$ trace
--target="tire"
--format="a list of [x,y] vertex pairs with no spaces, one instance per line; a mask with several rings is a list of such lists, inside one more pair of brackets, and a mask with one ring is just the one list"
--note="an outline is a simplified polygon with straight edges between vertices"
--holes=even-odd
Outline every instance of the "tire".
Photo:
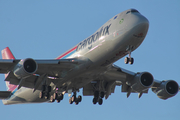
[[72,98],[72,102],[75,102],[76,100],[76,96],[74,95],[70,98]]
[[57,93],[53,93],[53,95],[52,95],[55,100],[57,99]]
[[100,106],[101,104],[102,106],[103,100],[101,98],[100,98],[98,102]]
[[57,99],[56,101],[58,102],[56,103],[60,103],[61,100]]
[[49,99],[50,95],[49,97],[49,93],[45,93],[45,99]]
[[131,58],[129,62],[129,63],[131,66],[134,62],[134,58]]
[[128,64],[129,62],[129,58],[127,56],[124,60],[125,64]]
[[80,94],[78,97],[78,102],[81,102],[82,100],[82,96]]
[[50,97],[50,102],[52,102],[52,104],[55,100],[53,96]]
[[73,97],[69,98],[69,103],[72,104],[73,103],[72,98]]
[[43,92],[40,92],[39,94],[39,98],[42,99],[44,96]]
[[97,102],[97,98],[95,96],[93,99],[93,104],[96,104]]
[[78,105],[80,103],[77,101],[76,100],[75,105]]
[[62,99],[63,101],[64,96],[65,95],[61,94],[59,96],[61,101]]

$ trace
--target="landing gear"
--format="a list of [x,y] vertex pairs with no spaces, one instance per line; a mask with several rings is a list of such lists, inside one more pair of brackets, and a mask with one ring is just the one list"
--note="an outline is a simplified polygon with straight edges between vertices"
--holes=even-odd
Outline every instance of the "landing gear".
[[105,80],[97,80],[99,81],[95,81],[97,82],[92,84],[94,89],[94,96],[93,101],[92,99],[93,104],[97,104],[98,103],[100,105],[104,104],[103,103],[103,99],[105,95],[106,90],[105,92],[105,85],[108,84],[103,81]]
[[98,102],[99,105],[102,105],[103,101],[102,97],[103,99],[104,97],[104,92],[95,91],[94,93],[93,104],[96,104]]
[[41,91],[39,94],[39,98],[42,99],[44,96],[43,92]]
[[51,86],[49,86],[43,85],[42,88],[41,92],[39,94],[39,98],[44,99],[42,98],[49,99],[50,98]]
[[52,95],[50,98],[50,102],[52,102],[52,104],[55,100]]
[[61,100],[63,100],[64,96],[61,92],[61,94],[54,93],[56,94],[55,100],[56,98],[57,103],[60,103]]
[[52,90],[51,86],[43,85],[42,84],[42,89],[40,93],[39,94],[39,98],[42,99],[47,99],[48,100],[49,98],[50,102],[54,102],[56,100],[58,104],[62,99],[63,101],[64,95],[61,93],[59,94],[55,92],[51,95],[52,94],[50,94]]
[[126,57],[124,61],[126,65],[127,64],[129,63],[131,66],[134,62],[134,58],[131,57],[131,53],[133,48],[133,46],[128,46],[127,50],[129,54],[129,57]]
[[75,94],[71,95],[73,96],[69,98],[69,103],[72,104],[73,104],[73,101],[76,105],[80,104],[78,103],[82,101],[82,96],[80,94],[77,98],[76,96],[76,92],[73,93]]
[[134,58],[132,58],[126,57],[124,61],[126,65],[127,64],[129,63],[131,66],[134,62]]
[[103,101],[101,97],[98,102],[100,106],[101,104],[102,106]]
[[93,100],[93,104],[96,104],[98,102],[98,98],[94,97]]

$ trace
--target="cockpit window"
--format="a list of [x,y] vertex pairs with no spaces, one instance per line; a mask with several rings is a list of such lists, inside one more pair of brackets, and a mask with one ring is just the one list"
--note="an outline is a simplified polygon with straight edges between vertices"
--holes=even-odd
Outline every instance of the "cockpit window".
[[130,13],[132,11],[128,11],[126,14]]
[[136,13],[134,12],[139,13],[137,10],[133,9],[129,11],[128,10],[126,14],[132,13]]
[[131,11],[132,13],[135,12],[139,13],[137,10],[133,9]]

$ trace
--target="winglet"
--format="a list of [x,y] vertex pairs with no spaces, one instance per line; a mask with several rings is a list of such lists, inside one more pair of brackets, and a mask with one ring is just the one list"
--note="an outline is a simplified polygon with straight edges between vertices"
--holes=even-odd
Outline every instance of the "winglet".
[[1,51],[2,57],[2,59],[15,59],[15,58],[10,49],[8,48],[10,47],[7,47]]

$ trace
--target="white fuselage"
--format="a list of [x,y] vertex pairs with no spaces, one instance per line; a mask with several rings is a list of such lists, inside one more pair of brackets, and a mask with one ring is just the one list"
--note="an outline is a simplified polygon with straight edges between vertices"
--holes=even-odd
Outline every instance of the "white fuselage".
[[[128,54],[129,54],[128,48],[131,47],[133,52],[141,43],[142,43],[146,35],[148,30],[149,24],[148,20],[142,15],[138,12],[129,10],[126,10],[112,18],[101,27],[92,35],[78,44],[76,47],[76,51],[72,54],[65,58],[87,58],[90,62],[88,65],[87,73],[88,69],[90,73],[94,71],[93,70],[110,65],[121,58]],[[4,104],[27,103],[40,102],[44,102],[48,100],[43,100],[38,98],[39,93],[38,89],[35,93],[33,93],[33,89],[25,88],[23,87],[18,90],[12,96],[9,100],[4,100],[3,102]],[[85,83],[78,86],[78,88],[80,88],[84,85],[90,81],[86,81]],[[76,73],[70,77],[75,77]],[[80,74],[83,74],[82,70]]]

